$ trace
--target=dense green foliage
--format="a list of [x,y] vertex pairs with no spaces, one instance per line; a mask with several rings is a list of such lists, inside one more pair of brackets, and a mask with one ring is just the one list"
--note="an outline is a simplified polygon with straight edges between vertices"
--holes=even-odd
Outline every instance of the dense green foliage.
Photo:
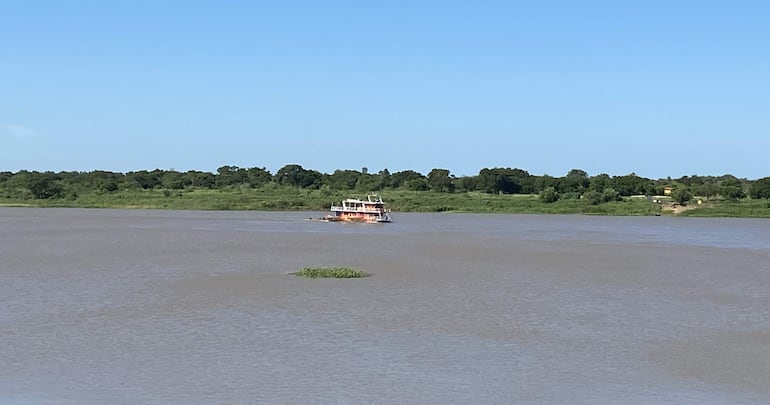
[[691,200],[693,196],[689,189],[682,187],[677,189],[672,192],[672,197],[677,203],[681,204],[685,204]]
[[369,275],[362,270],[350,267],[304,267],[294,274],[299,277],[312,278],[361,278],[366,277]]
[[723,197],[727,199],[734,200],[738,200],[746,196],[743,185],[739,180],[735,179],[724,180],[721,184],[719,194]]
[[[283,167],[274,174],[264,168],[241,168],[234,166],[222,166],[214,173],[198,171],[146,170],[123,173],[104,171],[80,172],[0,172],[0,204],[72,207],[125,207],[232,210],[326,210],[332,202],[373,191],[384,191],[389,207],[397,211],[440,212],[447,211],[545,213],[575,213],[625,215],[647,215],[659,212],[661,207],[650,199],[630,197],[663,195],[666,187],[674,189],[673,198],[681,203],[694,198],[704,198],[709,202],[695,211],[713,209],[722,202],[732,201],[745,202],[747,195],[754,199],[770,199],[770,177],[752,181],[728,175],[719,177],[691,176],[653,180],[635,175],[613,176],[604,173],[591,177],[583,170],[573,169],[562,177],[532,175],[525,170],[513,168],[483,168],[477,175],[456,177],[447,169],[433,169],[426,175],[410,170],[391,173],[386,169],[371,174],[365,167],[360,170],[336,170],[330,174],[304,168],[295,163]],[[752,216],[763,215],[752,208]]]
[[539,196],[540,200],[545,203],[552,203],[558,201],[560,196],[554,187],[547,187],[541,191],[540,190]]
[[755,181],[751,184],[750,193],[751,198],[756,199],[764,198],[765,199],[770,199],[770,177],[766,177]]

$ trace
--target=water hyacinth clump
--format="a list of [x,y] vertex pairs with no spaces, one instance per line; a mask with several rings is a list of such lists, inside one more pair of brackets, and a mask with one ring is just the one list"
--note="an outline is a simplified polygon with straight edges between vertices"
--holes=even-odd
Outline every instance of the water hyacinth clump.
[[369,275],[362,270],[350,267],[304,267],[294,274],[299,277],[314,278],[359,278],[366,277]]

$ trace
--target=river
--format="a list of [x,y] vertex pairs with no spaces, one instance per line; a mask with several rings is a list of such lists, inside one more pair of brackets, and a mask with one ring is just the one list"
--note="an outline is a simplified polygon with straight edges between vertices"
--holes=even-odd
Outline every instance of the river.
[[[770,402],[770,223],[762,219],[704,219],[667,217],[623,217],[394,213],[395,223],[371,225],[309,221],[317,212],[224,212],[133,210],[0,208],[0,404],[31,404],[394,403],[404,404],[491,403],[758,404]],[[356,265],[373,275],[362,280],[308,280],[289,275],[303,266]]]

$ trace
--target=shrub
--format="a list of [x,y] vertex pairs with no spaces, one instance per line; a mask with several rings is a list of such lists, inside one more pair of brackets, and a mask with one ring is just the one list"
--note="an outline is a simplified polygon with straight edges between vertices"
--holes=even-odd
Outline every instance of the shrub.
[[545,203],[551,203],[555,202],[559,200],[559,195],[554,187],[547,187],[540,192],[539,195],[540,200]]
[[597,191],[593,190],[589,190],[583,194],[583,199],[590,205],[596,205],[600,204],[603,200],[603,198],[602,194]]
[[619,201],[622,199],[619,192],[618,192],[613,188],[605,188],[602,194],[602,198],[603,202],[606,202]]

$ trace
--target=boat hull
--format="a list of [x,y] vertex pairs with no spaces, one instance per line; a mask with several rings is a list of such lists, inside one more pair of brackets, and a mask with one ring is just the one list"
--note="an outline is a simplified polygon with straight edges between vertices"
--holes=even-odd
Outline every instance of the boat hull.
[[323,221],[330,222],[344,222],[367,223],[389,223],[393,221],[388,217],[378,217],[370,218],[358,216],[353,215],[353,216],[346,215],[328,215],[321,218]]

